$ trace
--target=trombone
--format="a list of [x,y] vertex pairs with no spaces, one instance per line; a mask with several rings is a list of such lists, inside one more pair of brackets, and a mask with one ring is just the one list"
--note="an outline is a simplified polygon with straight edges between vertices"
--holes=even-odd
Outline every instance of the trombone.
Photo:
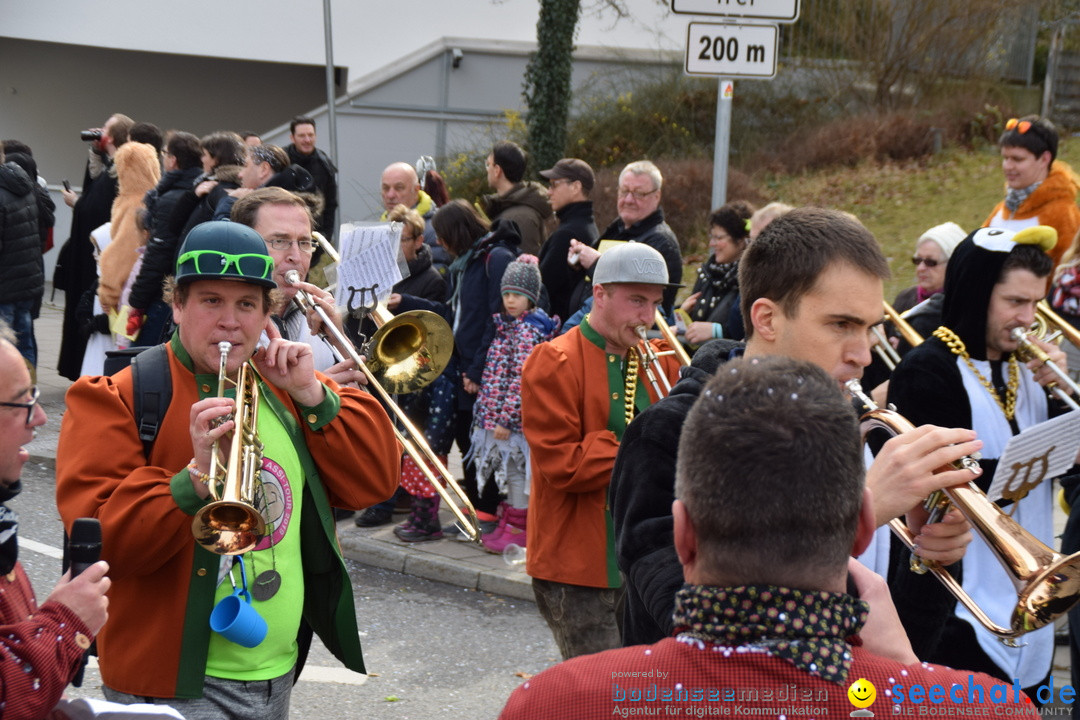
[[[905,341],[913,347],[919,345],[923,340],[922,336],[906,321],[905,317],[910,310],[902,314],[886,301],[882,300],[885,315]],[[877,325],[871,328],[877,341],[874,350],[891,372],[899,364],[901,357],[888,340],[881,326]]]
[[688,366],[691,361],[688,354],[673,332],[658,308],[655,312],[655,324],[662,336],[667,342],[671,349],[666,351],[656,351],[648,341],[647,328],[643,325],[636,327],[636,332],[640,340],[637,350],[642,359],[645,374],[658,398],[663,398],[670,394],[672,386],[662,368],[660,358],[664,356],[674,356],[681,366]]
[[[463,490],[427,444],[421,432],[398,406],[373,370],[363,361],[352,342],[342,333],[323,309],[303,289],[298,289],[294,300],[305,314],[312,308],[317,312],[323,323],[319,333],[327,338],[336,356],[340,359],[342,350],[346,352],[368,379],[367,389],[374,392],[405,429],[403,433],[395,424],[394,429],[396,437],[453,514],[459,525],[473,542],[480,543],[481,533],[475,509]],[[394,352],[385,352],[381,348],[392,335],[387,330],[395,330],[389,323],[381,327],[371,342],[375,356],[395,356]],[[286,273],[286,282],[294,285],[299,282],[299,275],[295,270]],[[422,347],[414,355],[426,352]],[[421,362],[420,365],[431,366],[430,362]],[[446,484],[446,488],[439,481],[439,476]],[[435,377],[442,371],[441,367],[435,373]],[[415,444],[410,438],[416,438]]]
[[[254,548],[266,533],[266,521],[255,505],[256,491],[261,470],[263,446],[257,435],[257,419],[259,396],[258,383],[254,369],[245,361],[240,367],[236,384],[235,428],[227,462],[223,462],[220,456],[220,437],[213,445],[208,485],[213,501],[201,509],[192,520],[192,531],[196,541],[210,552],[225,555],[240,555]],[[217,397],[223,397],[226,379],[226,364],[232,344],[223,340],[218,346],[220,354]],[[224,483],[219,492],[218,483]]]
[[1051,381],[1046,385],[1046,389],[1052,392],[1067,406],[1072,410],[1080,409],[1080,404],[1071,395],[1075,394],[1080,398],[1080,386],[1057,364],[1053,362],[1045,351],[1033,342],[1022,328],[1016,327],[1011,332],[1012,339],[1018,343],[1017,353],[1022,360],[1033,359],[1039,360],[1054,373],[1065,387],[1060,386],[1057,381]]
[[[1065,557],[1043,544],[998,507],[972,481],[932,493],[924,505],[931,512],[931,521],[941,518],[951,505],[959,509],[998,558],[1017,590],[1017,603],[1011,615],[1009,627],[1000,626],[986,614],[948,571],[935,562],[912,558],[912,571],[931,572],[961,604],[965,606],[980,623],[1006,645],[1017,647],[1016,638],[1052,622],[1080,601],[1080,552]],[[896,436],[914,429],[914,425],[893,410],[880,408],[863,392],[858,380],[849,380],[847,389],[870,409],[861,416],[860,429],[863,441],[873,429],[882,429]],[[914,537],[902,519],[894,518],[889,524],[892,531],[910,550],[914,550]],[[971,469],[977,462],[969,456],[940,469]]]

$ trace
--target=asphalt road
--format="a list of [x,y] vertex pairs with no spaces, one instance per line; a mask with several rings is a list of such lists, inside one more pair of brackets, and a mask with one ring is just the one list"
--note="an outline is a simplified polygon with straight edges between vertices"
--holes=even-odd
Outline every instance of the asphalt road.
[[[376,719],[443,718],[469,720],[495,719],[509,694],[523,681],[522,675],[534,674],[558,661],[558,652],[551,635],[533,604],[373,568],[349,561],[369,676],[346,672],[317,640],[301,681],[294,687],[291,717],[302,719],[355,718]],[[20,558],[29,573],[40,601],[47,595],[59,576],[62,527],[55,509],[53,469],[49,465],[31,461],[23,470],[24,492],[9,504],[19,513]],[[69,696],[101,697],[100,676],[91,668],[81,689],[70,689]],[[137,618],[112,618],[109,622],[138,622]],[[59,425],[57,415],[51,415],[50,426]]]

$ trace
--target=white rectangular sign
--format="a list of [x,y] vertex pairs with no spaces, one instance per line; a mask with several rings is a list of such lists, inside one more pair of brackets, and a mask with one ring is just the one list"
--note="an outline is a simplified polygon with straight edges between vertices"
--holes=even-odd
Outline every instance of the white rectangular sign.
[[672,10],[676,13],[772,20],[788,23],[795,22],[799,14],[799,0],[672,0]]
[[777,64],[778,26],[771,25],[701,23],[690,22],[688,31],[686,74],[731,77],[768,78],[775,76]]

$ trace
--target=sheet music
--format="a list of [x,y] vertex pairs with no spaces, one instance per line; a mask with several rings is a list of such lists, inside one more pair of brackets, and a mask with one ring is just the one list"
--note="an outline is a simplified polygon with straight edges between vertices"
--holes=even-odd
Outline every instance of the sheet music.
[[337,271],[337,290],[334,297],[341,308],[346,306],[352,293],[351,289],[357,290],[354,296],[354,305],[371,303],[372,299],[372,288],[378,300],[383,301],[391,294],[393,286],[403,278],[402,271],[399,264],[401,227],[399,223],[353,223],[342,226],[340,243],[341,261]]
[[1076,410],[1029,428],[1009,440],[1000,458],[993,482],[987,495],[990,500],[995,501],[1003,497],[1017,500],[1041,482],[1061,475],[1072,466],[1080,448],[1080,410]]

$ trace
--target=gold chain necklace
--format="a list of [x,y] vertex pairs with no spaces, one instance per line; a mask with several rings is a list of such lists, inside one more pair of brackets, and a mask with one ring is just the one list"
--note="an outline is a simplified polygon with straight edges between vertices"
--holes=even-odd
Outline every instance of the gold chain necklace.
[[636,348],[632,347],[628,350],[624,393],[626,425],[630,424],[634,416],[636,390],[639,365],[638,352]]
[[979,381],[986,389],[1002,410],[1007,420],[1013,420],[1015,412],[1019,383],[1019,365],[1014,353],[1010,355],[1008,363],[1009,367],[1005,402],[1003,402],[992,384],[981,374],[972,361],[964,343],[953,331],[943,325],[934,331],[933,335],[943,341],[953,353],[962,358]]

